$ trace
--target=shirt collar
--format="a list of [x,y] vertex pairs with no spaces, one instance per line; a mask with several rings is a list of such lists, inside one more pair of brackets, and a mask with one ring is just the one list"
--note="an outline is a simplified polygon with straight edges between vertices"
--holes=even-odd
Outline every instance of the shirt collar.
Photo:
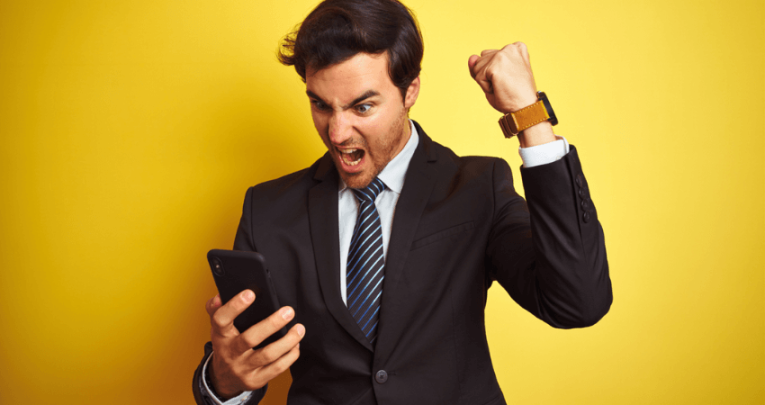
[[[419,142],[419,136],[416,129],[411,120],[409,119],[411,131],[410,137],[403,149],[392,159],[378,175],[388,189],[400,195],[403,188],[405,177],[409,164]],[[348,187],[340,177],[339,192],[343,191]]]

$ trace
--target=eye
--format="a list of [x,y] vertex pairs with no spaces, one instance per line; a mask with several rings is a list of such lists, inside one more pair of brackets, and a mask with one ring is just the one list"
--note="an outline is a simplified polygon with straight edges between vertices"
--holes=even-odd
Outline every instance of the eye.
[[323,101],[311,99],[310,101],[313,106],[317,109],[321,111],[325,111],[329,109],[327,105],[322,102]]
[[361,104],[356,106],[355,105],[355,110],[359,113],[363,114],[368,113],[371,109],[373,107],[369,104]]

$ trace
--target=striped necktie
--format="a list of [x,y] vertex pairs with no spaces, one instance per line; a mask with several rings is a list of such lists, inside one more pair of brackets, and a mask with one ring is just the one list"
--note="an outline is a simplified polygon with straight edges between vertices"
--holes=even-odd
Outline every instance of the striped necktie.
[[379,178],[375,178],[365,189],[352,189],[359,202],[359,214],[350,245],[346,269],[347,307],[370,342],[374,343],[376,337],[384,274],[384,259],[382,237],[381,221],[374,202],[377,196],[385,187],[383,183]]

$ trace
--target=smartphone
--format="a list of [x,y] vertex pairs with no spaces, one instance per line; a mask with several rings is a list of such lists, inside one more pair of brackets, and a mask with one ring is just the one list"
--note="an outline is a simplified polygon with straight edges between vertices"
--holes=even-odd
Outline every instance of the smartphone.
[[[280,308],[280,307],[263,254],[255,252],[212,249],[208,252],[207,257],[223,305],[246,288],[255,292],[256,300],[234,320],[234,325],[240,333],[271,315]],[[271,343],[286,335],[288,329],[285,326],[252,349],[258,349]]]

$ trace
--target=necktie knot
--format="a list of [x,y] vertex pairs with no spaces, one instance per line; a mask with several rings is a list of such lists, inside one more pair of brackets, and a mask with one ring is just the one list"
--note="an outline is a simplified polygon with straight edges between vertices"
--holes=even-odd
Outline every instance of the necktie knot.
[[379,194],[385,187],[384,183],[380,179],[376,177],[366,188],[358,189],[352,189],[357,199],[362,203],[366,202],[370,203],[374,203],[375,199]]

